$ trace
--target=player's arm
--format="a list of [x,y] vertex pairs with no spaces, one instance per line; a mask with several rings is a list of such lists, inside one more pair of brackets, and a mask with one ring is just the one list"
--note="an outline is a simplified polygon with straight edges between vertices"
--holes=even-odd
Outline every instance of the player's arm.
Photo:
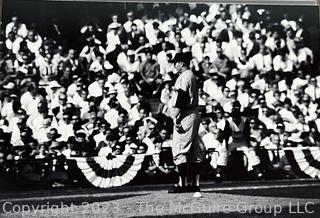
[[179,89],[177,90],[176,91],[176,95],[177,95],[175,104],[174,106],[176,110],[175,119],[176,119],[176,123],[180,124],[180,117],[181,111],[187,108],[190,104],[190,98],[189,93],[183,90],[184,89]]
[[248,144],[249,146],[250,140],[250,128],[251,130],[248,118],[245,122],[244,132],[244,136],[246,141]]

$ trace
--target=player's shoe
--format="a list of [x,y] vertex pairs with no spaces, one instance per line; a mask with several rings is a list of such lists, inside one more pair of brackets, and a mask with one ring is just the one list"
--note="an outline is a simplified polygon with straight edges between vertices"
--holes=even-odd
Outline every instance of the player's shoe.
[[186,187],[178,186],[180,185],[175,185],[171,187],[168,191],[168,193],[173,193],[171,194],[178,193],[185,193],[186,191]]
[[218,183],[221,183],[222,181],[222,176],[219,172],[218,174],[217,172],[215,180],[217,184]]
[[200,191],[196,192],[195,192],[193,196],[193,198],[202,198],[203,197]]

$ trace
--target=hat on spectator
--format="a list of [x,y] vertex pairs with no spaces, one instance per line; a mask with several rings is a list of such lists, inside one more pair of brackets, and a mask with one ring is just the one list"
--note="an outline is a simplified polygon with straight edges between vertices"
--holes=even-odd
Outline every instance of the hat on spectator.
[[150,117],[147,117],[145,118],[146,122],[153,122],[155,124],[159,122],[154,118],[149,116]]
[[283,123],[277,123],[277,128],[285,129],[285,127]]
[[296,143],[300,143],[304,141],[299,137],[300,136],[296,133],[294,133],[287,139],[289,140]]
[[128,146],[132,149],[138,149],[138,146],[134,143],[132,143]]
[[9,90],[13,90],[15,87],[15,83],[14,82],[11,82],[7,83],[7,84],[3,86],[3,88]]
[[12,93],[11,95],[10,93],[10,98],[17,98],[18,96],[16,94]]
[[197,23],[198,25],[199,21],[199,20],[197,16],[193,14],[192,15],[191,14],[189,18],[190,22]]
[[189,47],[185,47],[182,49],[182,53],[185,53],[183,54],[188,55],[192,57],[192,53]]
[[109,61],[105,60],[104,63],[104,65],[103,65],[106,70],[110,70],[114,68],[113,64],[112,66],[111,63]]
[[56,138],[60,138],[62,135],[58,133],[57,129],[56,128],[52,128],[51,127],[50,132],[53,131],[54,131],[54,133],[56,136]]
[[117,94],[117,90],[114,88],[110,88],[107,94],[108,95]]
[[72,79],[79,79],[79,75],[75,74],[73,74],[72,77]]
[[294,40],[294,42],[298,43],[302,41],[303,39],[300,37],[295,37]]
[[49,83],[49,87],[52,89],[56,88],[60,88],[62,86],[55,80],[54,80]]
[[116,144],[115,147],[115,149],[122,149],[122,148],[121,144]]
[[233,68],[231,74],[233,76],[240,75],[240,71],[236,68]]
[[128,49],[130,50],[127,50],[127,56],[131,56],[135,55],[134,51],[132,49]]
[[82,129],[78,130],[77,129],[75,136],[78,137],[84,137],[85,139],[86,135],[86,134],[84,130]]
[[120,76],[116,73],[112,73],[112,74],[108,76],[107,81],[112,84],[113,83],[119,83],[120,81]]
[[214,67],[210,69],[208,73],[211,75],[218,74],[218,69]]

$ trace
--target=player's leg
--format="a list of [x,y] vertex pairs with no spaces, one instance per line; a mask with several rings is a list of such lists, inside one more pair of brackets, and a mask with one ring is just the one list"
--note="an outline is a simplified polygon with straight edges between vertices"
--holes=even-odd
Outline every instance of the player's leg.
[[179,182],[168,190],[168,193],[179,193],[186,192],[187,181],[188,169],[189,167],[187,163],[185,162],[186,163],[182,163],[178,165],[177,165],[179,177]]
[[175,193],[179,192],[184,191],[187,184],[186,180],[191,177],[188,172],[188,164],[185,165],[185,163],[189,163],[190,155],[194,153],[194,152],[189,153],[193,145],[197,135],[200,122],[196,113],[187,113],[184,117],[181,122],[182,128],[186,131],[182,133],[178,131],[174,128],[172,148],[174,159],[174,163],[178,166],[179,174],[179,183],[177,187],[172,189],[174,190],[169,190],[170,193]]
[[189,152],[188,153],[188,157],[190,164],[190,174],[191,186],[189,187],[189,191],[195,192],[199,192],[200,190],[200,173],[202,165],[203,158],[199,144],[198,139],[198,134],[200,122],[200,117],[198,113],[195,113],[192,118],[193,118],[193,124],[191,128],[190,127],[190,131],[192,134],[192,144]]

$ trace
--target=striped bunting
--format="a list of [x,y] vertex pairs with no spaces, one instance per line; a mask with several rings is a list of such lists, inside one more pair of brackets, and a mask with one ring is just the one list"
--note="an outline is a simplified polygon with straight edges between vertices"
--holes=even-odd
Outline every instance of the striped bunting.
[[[97,187],[104,188],[120,186],[128,183],[133,179],[134,179],[141,167],[146,155],[144,154],[139,154],[135,155],[122,155],[103,157],[90,157],[86,158],[82,157],[69,158],[76,161],[78,167],[91,184]],[[320,147],[309,147],[307,148],[285,148],[278,151],[268,150],[268,155],[271,162],[284,156],[285,156],[289,163],[293,172],[300,178],[310,177],[313,178],[320,178]]]
[[137,173],[141,168],[145,155],[129,155],[131,156],[123,155],[119,155],[115,156],[101,157],[77,158],[71,158],[76,160],[77,165],[88,181],[93,185],[97,187],[104,188],[120,186],[130,182],[137,174]]
[[308,148],[290,148],[284,149],[285,153],[286,156],[290,164],[292,169],[296,174],[297,176],[302,177],[320,178],[320,148],[318,147],[310,147]]

